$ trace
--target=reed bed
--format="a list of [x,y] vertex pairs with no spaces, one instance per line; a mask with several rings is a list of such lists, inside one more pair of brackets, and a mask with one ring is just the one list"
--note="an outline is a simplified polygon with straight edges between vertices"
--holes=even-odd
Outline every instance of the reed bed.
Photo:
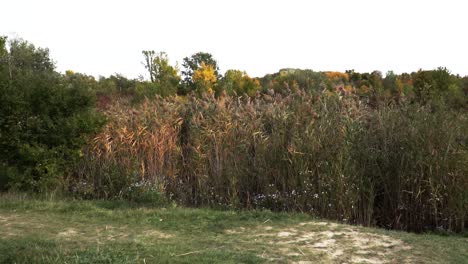
[[278,211],[300,211],[335,220],[364,225],[412,231],[441,229],[463,231],[468,223],[468,164],[467,137],[468,125],[466,113],[409,104],[393,106],[370,107],[354,98],[341,98],[311,95],[299,90],[288,95],[273,94],[251,97],[172,97],[147,100],[135,107],[123,102],[113,104],[107,111],[109,121],[103,132],[96,136],[84,151],[83,162],[77,167],[73,179],[73,191],[80,196],[98,198],[124,198],[136,192],[157,194],[165,199],[189,206],[207,206],[225,208],[262,208]]

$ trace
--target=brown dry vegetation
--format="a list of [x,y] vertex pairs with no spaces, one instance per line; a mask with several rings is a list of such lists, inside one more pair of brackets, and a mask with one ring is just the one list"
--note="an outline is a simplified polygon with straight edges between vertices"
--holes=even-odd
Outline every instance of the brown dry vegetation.
[[228,208],[263,208],[278,210],[309,212],[326,218],[366,225],[376,225],[389,228],[417,231],[441,228],[459,231],[464,229],[468,221],[467,212],[468,183],[467,118],[462,112],[412,105],[384,106],[373,108],[352,98],[337,99],[311,95],[299,90],[289,95],[271,94],[259,95],[255,98],[226,96],[219,98],[172,97],[148,100],[137,106],[131,106],[123,101],[113,104],[107,111],[109,122],[102,133],[97,136],[84,153],[84,160],[75,171],[73,191],[82,196],[104,198],[127,197],[139,193],[157,193],[169,199],[188,206],[210,206]]

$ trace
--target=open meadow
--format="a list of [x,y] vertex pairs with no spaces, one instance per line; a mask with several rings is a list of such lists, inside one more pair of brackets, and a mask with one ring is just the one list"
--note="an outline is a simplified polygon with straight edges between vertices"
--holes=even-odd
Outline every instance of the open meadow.
[[274,213],[267,211],[225,211],[174,207],[160,208],[145,207],[122,201],[82,201],[51,198],[34,199],[22,194],[6,194],[1,196],[0,211],[0,263],[215,263],[366,263],[468,263],[468,237],[454,234],[416,234],[346,225],[314,218],[304,214],[290,213]]

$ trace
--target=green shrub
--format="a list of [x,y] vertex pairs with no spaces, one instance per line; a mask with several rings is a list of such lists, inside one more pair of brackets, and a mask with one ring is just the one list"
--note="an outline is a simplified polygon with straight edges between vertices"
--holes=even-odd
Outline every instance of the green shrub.
[[146,204],[154,206],[164,206],[169,204],[168,199],[161,192],[159,188],[150,183],[146,182],[137,182],[132,184],[131,184],[123,195],[123,199],[124,198],[131,201],[142,204]]
[[80,149],[87,140],[87,136],[96,132],[102,122],[100,117],[93,111],[94,103],[93,93],[84,85],[68,82],[68,78],[57,73],[51,60],[47,49],[36,48],[27,42],[20,40],[12,40],[9,49],[2,58],[8,60],[9,64],[0,64],[0,169],[1,189],[13,188],[23,190],[43,191],[60,187],[71,166],[80,156]]

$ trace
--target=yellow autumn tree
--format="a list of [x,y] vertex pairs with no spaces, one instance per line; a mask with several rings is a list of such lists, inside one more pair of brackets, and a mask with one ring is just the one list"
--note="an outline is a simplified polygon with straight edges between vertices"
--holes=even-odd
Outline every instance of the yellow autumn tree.
[[195,70],[192,77],[193,82],[195,83],[197,92],[201,94],[206,93],[212,94],[214,91],[215,86],[217,82],[217,78],[214,67],[212,65],[202,62],[199,69]]
[[337,72],[333,72],[329,71],[331,72],[326,72],[326,75],[329,80],[334,81],[349,81],[349,75],[347,73]]

